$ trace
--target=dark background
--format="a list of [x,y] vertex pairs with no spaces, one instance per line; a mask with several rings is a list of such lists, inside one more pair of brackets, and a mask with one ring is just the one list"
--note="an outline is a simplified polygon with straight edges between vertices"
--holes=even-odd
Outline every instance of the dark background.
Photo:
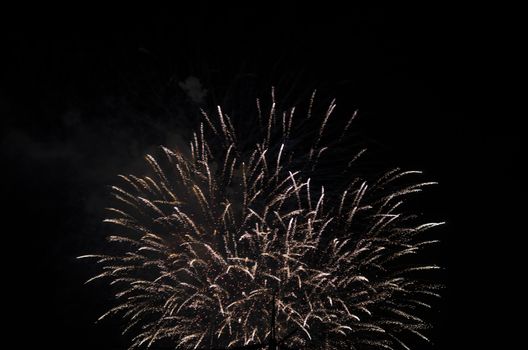
[[[104,242],[100,222],[108,188],[116,174],[140,167],[142,155],[157,145],[169,143],[184,127],[188,101],[177,83],[195,75],[209,92],[205,100],[216,104],[248,87],[257,94],[269,95],[269,86],[277,85],[277,94],[290,103],[317,87],[324,97],[336,96],[343,115],[359,107],[360,117],[357,126],[362,139],[372,145],[378,161],[424,170],[427,178],[441,183],[429,192],[423,209],[433,221],[447,221],[437,259],[447,268],[445,297],[434,317],[436,326],[430,333],[435,349],[472,348],[497,336],[498,326],[492,315],[503,312],[497,299],[502,286],[493,276],[495,237],[507,231],[502,224],[496,226],[493,219],[509,211],[500,178],[511,173],[517,140],[509,136],[510,124],[504,115],[492,122],[478,112],[490,102],[482,92],[490,74],[482,58],[481,44],[487,37],[479,10],[450,7],[358,7],[298,4],[284,5],[268,3],[240,6],[207,5],[198,2],[196,7],[137,11],[86,8],[5,12],[3,54],[9,61],[2,66],[0,101],[2,153],[2,195],[4,201],[3,250],[5,259],[2,284],[8,291],[4,306],[15,311],[7,316],[17,347],[36,346],[53,349],[126,349],[127,340],[120,335],[119,321],[94,322],[112,302],[104,284],[82,285],[95,272],[91,265],[74,260],[76,256],[96,251]],[[429,349],[419,342],[415,349]]]

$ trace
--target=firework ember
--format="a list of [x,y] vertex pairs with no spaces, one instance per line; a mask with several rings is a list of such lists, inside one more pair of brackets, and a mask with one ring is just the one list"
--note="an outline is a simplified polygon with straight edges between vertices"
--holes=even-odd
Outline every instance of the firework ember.
[[[313,95],[301,117],[294,108],[280,111],[274,100],[265,108],[257,99],[255,124],[261,127],[255,133],[235,128],[234,120],[219,108],[213,113],[202,112],[203,122],[193,135],[188,146],[180,149],[161,148],[154,156],[145,156],[151,170],[144,176],[122,175],[119,186],[112,187],[115,203],[108,216],[112,254],[82,256],[95,259],[102,272],[91,280],[106,278],[114,288],[117,305],[102,317],[118,314],[127,322],[125,331],[133,334],[131,348],[167,344],[177,349],[233,348],[277,342],[284,348],[342,349],[409,349],[407,342],[414,336],[428,341],[424,331],[429,327],[422,315],[438,295],[438,285],[423,272],[439,267],[417,262],[413,256],[435,242],[422,232],[441,224],[425,222],[413,213],[407,213],[403,205],[407,197],[433,183],[412,181],[421,172],[393,169],[373,178],[354,174],[355,161],[362,151],[349,155],[346,161],[329,162],[332,152],[342,151],[341,141],[345,138],[355,114],[340,127],[338,135],[332,135],[329,126],[336,105],[333,100],[325,110],[316,112]],[[311,132],[305,131],[307,122],[317,121],[319,127]],[[306,136],[298,137],[300,129]]]

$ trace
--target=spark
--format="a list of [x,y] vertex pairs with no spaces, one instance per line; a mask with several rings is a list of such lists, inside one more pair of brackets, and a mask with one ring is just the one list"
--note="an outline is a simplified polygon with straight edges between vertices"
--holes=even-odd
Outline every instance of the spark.
[[[232,119],[218,105],[214,116],[200,110],[205,121],[193,135],[188,151],[164,149],[160,156],[147,155],[146,160],[151,169],[150,176],[120,175],[121,185],[110,188],[117,202],[105,222],[111,226],[109,241],[120,246],[110,255],[85,255],[78,258],[95,260],[103,271],[89,280],[106,279],[114,286],[117,305],[101,317],[119,315],[127,322],[125,332],[136,332],[129,348],[150,347],[159,342],[167,342],[179,348],[197,349],[201,347],[235,347],[271,341],[270,303],[275,302],[278,340],[286,336],[285,345],[292,347],[338,349],[344,348],[409,349],[408,336],[428,341],[424,331],[429,324],[421,318],[420,310],[430,308],[430,296],[438,297],[438,285],[413,276],[439,268],[435,265],[399,263],[399,258],[417,254],[422,248],[439,242],[419,234],[443,223],[421,221],[402,211],[400,204],[409,196],[434,182],[418,182],[402,185],[400,179],[416,175],[420,172],[395,169],[375,178],[343,177],[343,190],[328,191],[334,184],[317,177],[317,162],[328,155],[344,137],[356,115],[357,110],[340,129],[343,134],[324,143],[323,133],[329,130],[330,116],[335,112],[336,104],[334,99],[320,118],[319,128],[311,137],[310,154],[301,154],[290,141],[304,121],[292,122],[295,108],[280,114],[273,96],[270,109],[266,114],[257,99],[258,119],[263,135],[249,139],[243,132],[237,133]],[[314,120],[315,91],[309,101],[305,122]],[[346,169],[363,153],[363,149],[345,163]],[[340,169],[331,169],[336,173],[346,174]],[[263,114],[268,120],[263,126]]]

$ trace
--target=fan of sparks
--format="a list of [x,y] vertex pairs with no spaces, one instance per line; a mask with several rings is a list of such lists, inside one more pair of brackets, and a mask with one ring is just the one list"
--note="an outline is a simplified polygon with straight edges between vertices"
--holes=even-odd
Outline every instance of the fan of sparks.
[[[163,344],[185,349],[232,348],[269,343],[274,336],[286,348],[343,349],[408,349],[415,337],[428,341],[424,331],[429,327],[422,315],[438,295],[438,285],[423,272],[439,267],[418,263],[413,257],[425,247],[438,242],[427,238],[423,232],[442,223],[423,222],[419,216],[402,210],[406,197],[433,183],[413,180],[421,172],[393,169],[371,179],[354,174],[355,161],[362,152],[354,153],[346,162],[322,163],[322,159],[333,150],[344,150],[339,145],[346,136],[355,114],[339,128],[339,135],[326,135],[336,105],[334,100],[318,114],[313,111],[314,96],[308,101],[303,118],[297,115],[294,108],[278,111],[274,98],[265,109],[257,99],[255,124],[260,126],[258,131],[235,130],[232,118],[219,107],[212,113],[201,112],[203,120],[186,147],[179,149],[160,148],[155,156],[147,155],[148,175],[120,175],[120,185],[112,187],[115,204],[105,222],[110,223],[111,254],[82,256],[95,259],[102,272],[91,280],[106,278],[113,287],[117,304],[103,316],[120,315],[127,325],[124,331],[132,334],[131,349]],[[318,127],[301,138],[296,131],[318,118]]]

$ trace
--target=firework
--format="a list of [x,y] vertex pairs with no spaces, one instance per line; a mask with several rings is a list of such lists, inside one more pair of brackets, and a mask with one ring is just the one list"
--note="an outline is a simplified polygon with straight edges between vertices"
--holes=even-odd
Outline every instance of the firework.
[[[433,183],[405,180],[420,172],[394,169],[372,179],[354,174],[354,162],[362,151],[349,155],[346,161],[325,162],[330,152],[344,153],[340,143],[345,138],[355,114],[340,127],[340,133],[327,135],[329,122],[336,106],[333,100],[325,110],[315,113],[313,94],[302,117],[297,115],[294,107],[280,112],[273,98],[269,107],[264,108],[257,99],[255,124],[261,127],[249,137],[248,130],[235,130],[233,120],[218,107],[214,113],[202,112],[203,122],[193,135],[188,147],[180,149],[161,148],[156,156],[145,156],[151,170],[146,176],[120,176],[122,185],[111,187],[116,203],[105,222],[113,228],[109,240],[114,248],[111,254],[82,256],[96,259],[102,270],[93,280],[106,277],[114,287],[117,305],[100,318],[116,314],[128,322],[125,331],[133,334],[131,348],[167,344],[175,348],[229,348],[280,341],[283,347],[322,349],[408,349],[407,341],[411,336],[428,340],[423,331],[429,324],[422,319],[422,309],[430,308],[431,298],[438,297],[438,285],[417,277],[422,272],[438,267],[415,263],[411,256],[436,241],[426,239],[421,233],[441,223],[426,223],[402,209],[406,197]],[[307,131],[306,124],[318,120],[318,128]]]

